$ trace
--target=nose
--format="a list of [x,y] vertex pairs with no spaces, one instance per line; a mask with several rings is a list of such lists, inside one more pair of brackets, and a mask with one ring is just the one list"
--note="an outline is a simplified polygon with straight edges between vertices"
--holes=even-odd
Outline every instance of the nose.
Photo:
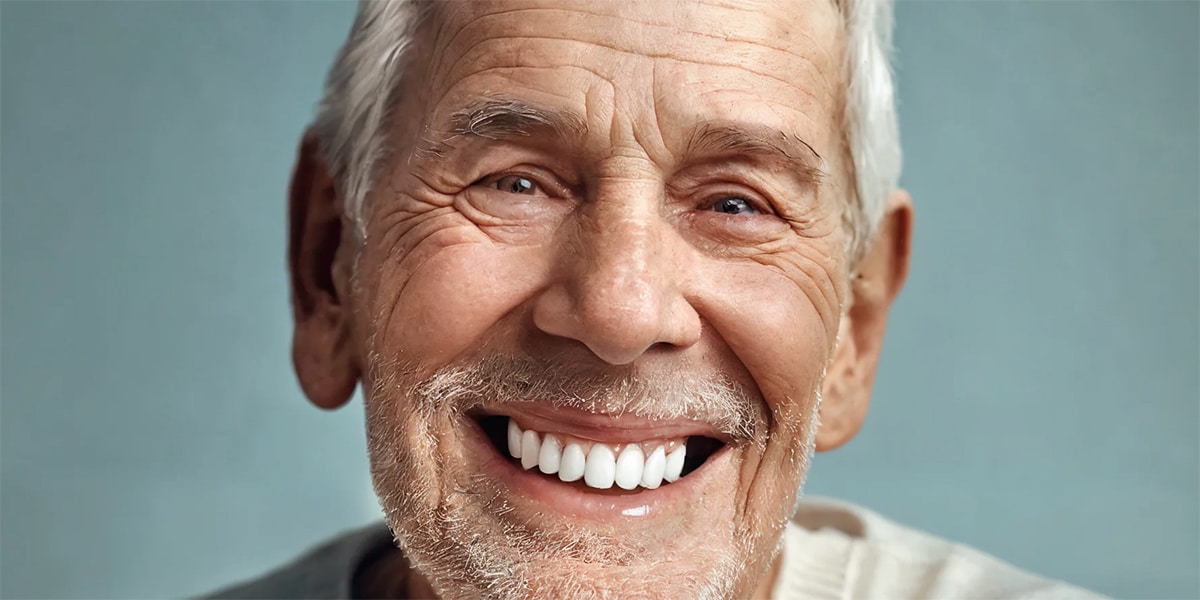
[[605,203],[601,201],[581,207],[582,214],[573,225],[569,240],[561,247],[558,277],[536,300],[533,315],[535,325],[545,333],[582,342],[599,358],[612,365],[629,364],[654,346],[687,347],[699,341],[701,326],[699,316],[682,289],[686,276],[687,246],[657,209],[657,204],[640,209],[629,204]]

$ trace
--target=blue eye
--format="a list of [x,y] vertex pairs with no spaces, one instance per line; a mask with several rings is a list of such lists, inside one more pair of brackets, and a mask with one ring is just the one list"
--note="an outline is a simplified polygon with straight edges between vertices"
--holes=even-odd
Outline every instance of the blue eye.
[[530,178],[517,175],[509,175],[496,180],[495,185],[496,189],[500,191],[515,194],[531,194],[539,187]]
[[752,214],[758,212],[750,202],[744,198],[734,197],[719,199],[713,204],[712,209],[717,212],[733,215],[744,214]]

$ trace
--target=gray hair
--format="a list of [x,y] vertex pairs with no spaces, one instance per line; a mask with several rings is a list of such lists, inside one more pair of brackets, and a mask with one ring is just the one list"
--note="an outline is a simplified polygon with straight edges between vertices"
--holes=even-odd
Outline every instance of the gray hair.
[[[358,238],[366,238],[363,208],[372,184],[387,159],[388,135],[404,69],[405,52],[412,43],[419,24],[426,16],[428,4],[413,0],[374,1],[361,0],[351,31],[330,72],[313,127],[322,154],[329,167],[348,216],[355,224]],[[846,92],[844,114],[846,142],[853,167],[856,192],[843,216],[848,230],[847,254],[853,264],[861,256],[882,219],[888,195],[896,189],[901,168],[901,156],[890,62],[893,23],[892,0],[836,0],[844,19],[846,34]]]

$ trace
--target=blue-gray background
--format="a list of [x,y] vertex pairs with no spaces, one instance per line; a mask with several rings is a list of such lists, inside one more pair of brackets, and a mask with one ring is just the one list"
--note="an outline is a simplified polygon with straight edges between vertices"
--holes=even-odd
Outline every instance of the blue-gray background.
[[[2,262],[2,595],[8,597],[164,597],[193,593],[260,572],[325,536],[377,517],[368,479],[359,403],[329,414],[306,405],[291,376],[284,254],[284,192],[298,136],[311,115],[326,70],[352,18],[353,6],[342,3],[0,3]],[[815,461],[809,492],[857,501],[905,523],[980,547],[1015,564],[1121,597],[1197,598],[1198,589],[1198,336],[1200,3],[1192,2],[924,2],[899,5],[897,33],[900,111],[907,166],[903,180],[919,205],[914,269],[894,315],[870,418],[858,440]]]

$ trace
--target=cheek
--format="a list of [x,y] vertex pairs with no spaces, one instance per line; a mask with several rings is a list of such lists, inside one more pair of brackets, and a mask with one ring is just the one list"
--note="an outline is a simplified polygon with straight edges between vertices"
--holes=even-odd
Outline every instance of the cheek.
[[805,436],[816,414],[816,389],[829,358],[833,338],[828,323],[838,324],[837,303],[826,300],[830,294],[835,295],[832,278],[820,269],[786,269],[780,264],[769,265],[758,262],[726,263],[709,270],[706,318],[752,379],[767,403],[770,418],[765,445],[745,451],[740,472],[740,489],[745,496],[742,500],[752,513],[773,522],[789,514],[805,470]]
[[707,320],[744,367],[765,399],[769,408],[770,420],[765,446],[746,449],[740,468],[738,487],[749,518],[769,524],[774,530],[789,516],[806,469],[805,436],[815,414],[815,392],[830,354],[831,345],[826,323],[829,317],[823,309],[828,303],[821,299],[819,278],[800,281],[782,274],[780,270],[759,264],[744,263],[733,266],[725,264],[713,269],[708,280],[712,285],[705,308]]
[[423,377],[473,349],[508,314],[531,297],[545,279],[544,257],[538,248],[499,246],[487,240],[445,242],[449,235],[431,235],[403,259],[384,262],[378,266],[380,287],[368,310],[374,317],[375,340],[371,347],[381,362],[393,359],[420,367],[419,377]]
[[829,357],[832,344],[829,323],[837,323],[836,306],[825,300],[833,288],[821,277],[791,277],[778,269],[755,263],[732,265],[724,264],[712,269],[707,279],[713,291],[707,298],[706,317],[747,370],[767,401],[773,418],[772,439],[777,442],[781,433],[786,440],[792,432],[798,437],[802,430],[798,425],[806,423],[810,417],[813,395]]

